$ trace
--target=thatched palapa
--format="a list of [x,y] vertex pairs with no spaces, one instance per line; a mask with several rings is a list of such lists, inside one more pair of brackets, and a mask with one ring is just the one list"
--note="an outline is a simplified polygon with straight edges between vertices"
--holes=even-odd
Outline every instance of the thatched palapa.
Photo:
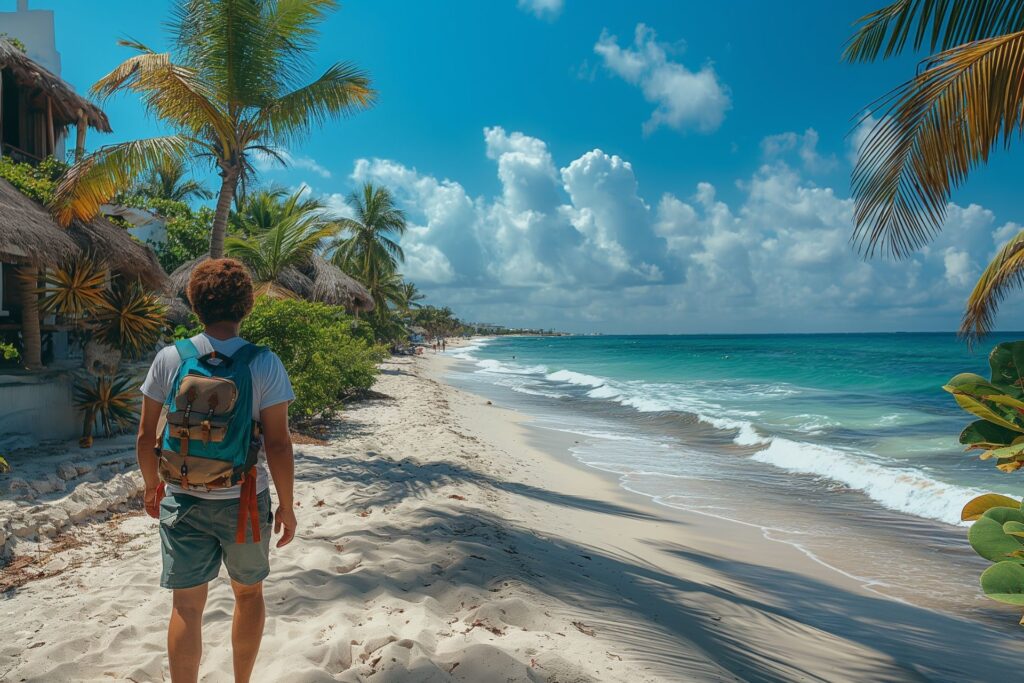
[[[317,254],[312,254],[306,261],[296,266],[286,268],[281,272],[275,285],[292,293],[301,298],[344,307],[351,312],[366,312],[374,310],[374,302],[369,292],[363,285]],[[189,279],[194,268],[209,256],[205,256],[185,263],[171,274],[165,292],[171,300],[187,301],[186,292]],[[187,310],[179,306],[170,306],[170,320],[179,324],[187,322]]]
[[102,132],[111,132],[110,124],[104,112],[86,99],[76,93],[68,84],[31,59],[8,41],[0,37],[0,69],[8,69],[19,83],[36,88],[52,102],[54,125],[60,128],[79,123],[81,115],[89,126]]
[[151,249],[135,241],[128,232],[104,219],[96,219],[86,224],[76,222],[66,229],[60,227],[44,207],[21,193],[5,179],[0,180],[0,261],[37,266],[57,267],[70,258],[83,252],[94,254],[102,259],[112,271],[133,279],[138,279],[152,289],[161,290],[166,284],[167,279]]
[[43,206],[24,195],[6,180],[0,179],[0,260],[12,263],[46,266],[55,266],[80,251],[80,247],[66,230],[60,227]]

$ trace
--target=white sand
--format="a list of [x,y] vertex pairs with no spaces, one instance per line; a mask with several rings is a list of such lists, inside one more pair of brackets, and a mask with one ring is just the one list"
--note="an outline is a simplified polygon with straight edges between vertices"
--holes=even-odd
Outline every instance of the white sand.
[[[518,415],[432,380],[448,360],[428,353],[427,357],[388,362],[377,388],[393,400],[368,402],[346,411],[329,446],[298,447],[299,538],[272,556],[272,574],[266,584],[268,623],[255,678],[260,681],[670,681],[803,680],[810,681],[1013,680],[1023,651],[1011,613],[1004,633],[872,595],[857,583],[812,561],[793,547],[765,540],[757,529],[659,507],[620,489],[612,478],[575,464],[553,444],[536,449],[537,434],[523,427]],[[57,554],[50,561],[69,571],[30,583],[0,599],[0,681],[168,681],[163,642],[171,595],[158,587],[159,553],[155,521],[139,515],[81,530],[82,547]],[[230,590],[223,575],[212,587],[204,630],[205,648],[201,679],[230,681]]]

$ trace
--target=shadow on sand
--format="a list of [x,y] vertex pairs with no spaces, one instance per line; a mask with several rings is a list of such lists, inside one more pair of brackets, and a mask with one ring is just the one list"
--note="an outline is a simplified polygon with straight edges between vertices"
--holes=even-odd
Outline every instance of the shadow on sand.
[[[277,579],[298,582],[304,605],[294,607],[314,613],[329,607],[325,602],[359,590],[374,595],[384,590],[414,601],[431,585],[430,594],[445,604],[444,593],[457,597],[466,586],[498,593],[508,581],[548,594],[586,613],[589,625],[620,644],[620,653],[644,669],[672,680],[818,681],[979,681],[1015,679],[1023,651],[1010,635],[965,620],[890,600],[847,591],[801,574],[719,557],[679,544],[648,544],[650,552],[643,557],[600,551],[559,538],[544,538],[518,523],[483,511],[457,513],[444,506],[425,506],[412,513],[411,522],[347,533],[347,537],[385,546],[397,539],[431,546],[450,544],[457,559],[439,574],[411,562],[405,570],[385,574],[365,568],[345,575],[319,570],[304,570]],[[430,490],[450,484],[471,483],[560,506],[605,514],[647,518],[652,516],[611,503],[499,480],[449,463],[421,464],[408,460],[392,461],[371,452],[367,461],[304,455],[303,479],[336,479],[341,486],[356,488],[351,506],[393,506],[410,497],[421,498]],[[698,580],[665,571],[659,563],[668,556],[692,565]],[[640,622],[641,628],[623,626]]]

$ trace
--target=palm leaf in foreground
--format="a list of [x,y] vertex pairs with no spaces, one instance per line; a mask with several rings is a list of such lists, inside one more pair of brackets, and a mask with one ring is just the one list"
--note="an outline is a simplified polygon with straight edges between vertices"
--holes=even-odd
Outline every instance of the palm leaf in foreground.
[[990,332],[993,326],[998,305],[1009,292],[1024,286],[1024,231],[1022,231],[1004,245],[988,265],[977,282],[968,299],[960,330],[960,335],[972,341],[976,340]]
[[105,146],[88,155],[69,169],[60,180],[55,191],[51,208],[62,225],[68,225],[74,220],[90,221],[98,214],[100,206],[108,201],[119,191],[131,186],[138,175],[149,169],[161,166],[183,157],[190,145],[189,140],[183,136],[172,135],[145,139]]
[[862,145],[852,179],[855,201],[853,241],[867,256],[881,250],[902,258],[931,239],[943,224],[951,191],[962,183],[973,168],[985,162],[1000,140],[1006,146],[1024,130],[1024,78],[1024,31],[952,48],[926,61],[920,74],[880,101],[882,117]]
[[914,51],[926,45],[930,51],[946,50],[962,44],[1024,30],[1024,4],[1016,0],[899,0],[858,19],[855,33],[848,42],[844,51],[844,59],[853,62],[892,57],[903,52],[909,41]]

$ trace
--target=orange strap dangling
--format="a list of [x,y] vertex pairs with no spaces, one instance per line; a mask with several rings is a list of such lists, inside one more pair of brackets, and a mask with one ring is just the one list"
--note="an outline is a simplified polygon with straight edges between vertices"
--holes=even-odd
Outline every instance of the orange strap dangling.
[[236,534],[236,543],[241,544],[247,543],[245,531],[247,523],[251,525],[253,542],[259,543],[261,539],[260,532],[260,522],[258,514],[255,467],[243,474],[239,503],[239,513]]

